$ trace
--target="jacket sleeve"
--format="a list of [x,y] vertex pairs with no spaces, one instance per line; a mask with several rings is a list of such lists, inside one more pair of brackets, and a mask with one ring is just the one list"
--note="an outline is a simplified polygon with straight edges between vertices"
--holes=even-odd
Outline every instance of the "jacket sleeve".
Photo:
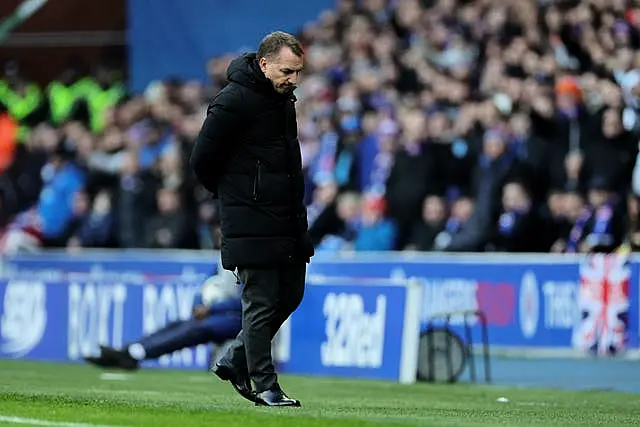
[[209,106],[207,110],[207,116],[203,124],[196,141],[190,159],[190,164],[196,176],[202,185],[210,192],[217,196],[217,186],[231,148],[238,138],[246,115],[241,105],[239,93],[228,87],[220,92]]

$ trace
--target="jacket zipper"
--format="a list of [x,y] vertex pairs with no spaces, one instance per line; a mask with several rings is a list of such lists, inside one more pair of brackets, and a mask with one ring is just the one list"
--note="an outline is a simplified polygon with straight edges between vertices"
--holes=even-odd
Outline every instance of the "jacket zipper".
[[254,180],[253,194],[253,198],[256,202],[259,196],[259,192],[261,177],[261,164],[259,160],[256,163],[256,170]]

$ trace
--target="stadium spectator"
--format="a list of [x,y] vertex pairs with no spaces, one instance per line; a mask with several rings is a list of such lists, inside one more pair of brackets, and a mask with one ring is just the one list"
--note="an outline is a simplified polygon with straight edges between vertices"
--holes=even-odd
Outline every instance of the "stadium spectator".
[[325,208],[318,216],[310,227],[309,232],[312,243],[320,250],[332,250],[349,249],[357,234],[357,226],[361,213],[361,198],[359,194],[352,192],[345,192],[338,197],[335,202]]
[[42,168],[42,176],[44,184],[38,203],[38,213],[42,222],[42,232],[48,246],[65,246],[63,231],[72,219],[73,201],[76,192],[86,184],[86,177],[84,173],[76,164],[74,158],[75,153],[71,141],[64,139],[58,143],[56,149],[51,153],[48,163]]
[[145,247],[156,249],[169,249],[173,248],[182,249],[193,249],[197,248],[197,237],[195,224],[181,208],[183,204],[180,194],[174,188],[168,187],[164,187],[158,190],[157,197],[157,213],[151,217],[147,225],[145,240]]
[[397,230],[394,222],[385,217],[386,206],[384,200],[375,196],[367,196],[362,204],[361,216],[356,226],[356,235],[353,244],[354,251],[384,251],[393,250],[396,245],[396,238]]
[[[78,247],[77,239],[77,235],[84,221],[90,216],[91,210],[91,196],[83,189],[76,191],[73,197],[71,217],[65,226],[64,230],[60,235],[58,240],[59,240],[61,246],[71,246]],[[74,244],[70,245],[71,238],[74,238]]]
[[115,220],[111,207],[112,202],[111,195],[107,190],[101,190],[95,197],[93,202],[91,211],[87,213],[81,218],[76,231],[66,245],[71,248],[106,248],[113,247],[115,243],[113,240]]
[[498,220],[498,227],[493,227],[494,233],[490,238],[486,248],[493,251],[508,252],[524,252],[541,249],[542,243],[539,232],[543,228],[540,220],[535,214],[533,202],[529,190],[521,182],[513,181],[506,184],[503,188],[501,213]]
[[442,197],[435,195],[429,195],[424,199],[422,210],[422,218],[414,226],[411,235],[410,243],[405,248],[405,250],[432,251],[434,247],[435,240],[438,234],[444,230],[447,215],[445,201]]
[[584,210],[585,208],[585,201],[583,197],[580,193],[573,191],[567,192],[555,192],[549,196],[547,205],[548,215],[545,219],[546,225],[545,230],[547,230],[546,236],[548,245],[551,245],[550,251],[557,253],[565,252],[572,228]]
[[623,205],[615,193],[613,181],[603,176],[595,176],[589,184],[587,200],[588,204],[576,221],[570,233],[567,243],[567,251],[587,253],[595,251],[613,252],[622,242],[625,222],[621,212]]
[[[356,231],[338,214],[337,201],[371,194],[384,197],[388,215],[398,229],[393,249],[472,251],[512,247],[504,242],[496,244],[496,236],[505,237],[502,197],[507,182],[522,182],[531,201],[527,217],[545,225],[544,245],[535,239],[518,243],[518,251],[565,251],[572,246],[569,231],[577,224],[579,207],[594,180],[606,180],[609,192],[617,197],[611,227],[628,231],[613,241],[633,239],[635,215],[626,221],[622,201],[629,195],[640,197],[640,170],[637,139],[640,135],[640,27],[638,6],[632,1],[471,0],[338,0],[335,10],[327,11],[300,30],[306,53],[306,72],[297,91],[298,128],[307,182],[307,200],[314,244],[326,246],[331,235],[353,244]],[[36,204],[41,190],[40,169],[55,150],[53,141],[70,141],[75,163],[88,174],[84,186],[92,197],[105,188],[113,195],[116,243],[124,248],[148,245],[140,231],[156,212],[155,193],[161,187],[178,188],[183,213],[191,224],[215,223],[208,194],[196,184],[186,162],[210,97],[226,83],[225,71],[234,53],[204,63],[210,80],[207,85],[170,78],[150,84],[144,94],[125,94],[113,68],[100,63],[90,75],[74,60],[57,81],[40,91],[13,61],[7,64],[0,86],[0,102],[19,129],[15,147],[8,140],[7,172],[0,191],[6,223]],[[415,236],[426,196],[441,197],[447,212],[474,205],[470,220],[452,214],[429,246],[430,236]],[[211,241],[201,235],[199,247],[211,247]],[[139,164],[134,168],[129,159],[134,155]],[[13,134],[9,128],[3,128],[2,135]]]
[[434,241],[434,250],[439,251],[448,246],[452,240],[454,238],[461,233],[468,227],[475,208],[475,203],[470,197],[461,196],[451,203],[451,213],[445,224],[444,229],[436,237]]

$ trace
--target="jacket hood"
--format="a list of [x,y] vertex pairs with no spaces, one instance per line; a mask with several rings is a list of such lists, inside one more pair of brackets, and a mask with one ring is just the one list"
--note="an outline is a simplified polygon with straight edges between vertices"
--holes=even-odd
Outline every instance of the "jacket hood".
[[234,82],[250,89],[272,95],[278,95],[271,82],[260,69],[256,57],[256,53],[246,53],[232,60],[227,70],[227,78],[230,82]]

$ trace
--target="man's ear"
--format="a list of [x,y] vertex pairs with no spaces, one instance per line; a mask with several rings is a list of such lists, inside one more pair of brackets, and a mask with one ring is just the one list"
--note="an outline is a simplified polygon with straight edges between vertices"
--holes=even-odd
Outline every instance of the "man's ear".
[[266,58],[263,57],[259,59],[259,65],[262,71],[264,72],[266,71],[266,67],[267,61],[266,63]]

